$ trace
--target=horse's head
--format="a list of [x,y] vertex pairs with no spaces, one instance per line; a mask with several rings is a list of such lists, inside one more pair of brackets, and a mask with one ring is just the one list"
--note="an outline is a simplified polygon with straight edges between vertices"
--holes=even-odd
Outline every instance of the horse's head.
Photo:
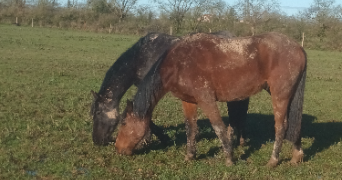
[[94,144],[99,145],[107,145],[111,142],[113,142],[112,134],[118,124],[120,118],[119,114],[118,107],[114,107],[115,105],[113,101],[112,103],[112,100],[97,94],[93,91],[91,91],[94,97],[94,99],[91,108],[91,115],[93,119],[93,131],[92,135]]
[[129,101],[128,100],[127,105],[127,106],[124,112],[126,116],[122,122],[121,126],[120,127],[116,141],[115,146],[118,153],[126,155],[132,155],[134,149],[141,144],[144,140],[149,134],[149,126],[150,120],[147,118],[142,119],[133,113],[133,103]]

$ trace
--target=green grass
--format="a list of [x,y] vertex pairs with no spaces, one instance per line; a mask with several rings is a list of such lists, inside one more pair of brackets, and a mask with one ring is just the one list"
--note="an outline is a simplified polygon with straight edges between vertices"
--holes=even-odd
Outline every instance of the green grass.
[[[42,28],[35,28],[0,25],[0,175],[0,179],[341,179],[342,153],[342,53],[308,50],[308,73],[306,86],[302,138],[305,155],[304,162],[296,166],[290,165],[291,145],[286,142],[282,149],[280,166],[270,170],[264,166],[270,157],[273,146],[274,137],[272,108],[269,95],[263,92],[251,98],[247,127],[248,142],[246,146],[235,148],[236,165],[229,167],[224,166],[225,161],[220,144],[207,119],[201,112],[199,116],[200,135],[197,146],[198,150],[197,160],[188,163],[184,162],[186,138],[180,101],[168,95],[158,105],[154,113],[154,122],[165,128],[166,133],[175,141],[165,148],[156,140],[133,156],[122,156],[117,154],[113,145],[102,147],[94,146],[91,139],[92,121],[89,115],[90,104],[92,100],[90,90],[98,90],[107,70],[123,51],[129,48],[139,38],[134,36],[110,35]],[[132,87],[122,99],[132,98],[137,88]],[[223,103],[219,103],[223,118],[227,119],[227,111]]]

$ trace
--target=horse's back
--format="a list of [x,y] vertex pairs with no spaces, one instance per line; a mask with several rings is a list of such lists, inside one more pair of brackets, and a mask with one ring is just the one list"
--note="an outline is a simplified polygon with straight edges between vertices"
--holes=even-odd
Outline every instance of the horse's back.
[[166,50],[171,47],[171,45],[179,40],[181,38],[161,33],[149,33],[149,34],[145,36],[142,40],[138,49],[138,53],[136,55],[136,64],[140,65],[137,68],[137,76],[141,81],[153,65]]
[[300,72],[305,66],[305,57],[301,58],[303,51],[299,45],[285,36],[277,33],[270,33],[257,36],[230,39],[228,38],[221,38],[206,34],[197,34],[186,37],[179,43],[169,50],[163,63],[161,70],[165,87],[175,91],[180,97],[182,93],[190,96],[200,89],[204,89],[211,92],[216,100],[225,101],[238,100],[243,99],[260,91],[268,85],[268,81],[272,81],[277,76],[277,71],[286,78],[292,78],[287,76],[294,76]]

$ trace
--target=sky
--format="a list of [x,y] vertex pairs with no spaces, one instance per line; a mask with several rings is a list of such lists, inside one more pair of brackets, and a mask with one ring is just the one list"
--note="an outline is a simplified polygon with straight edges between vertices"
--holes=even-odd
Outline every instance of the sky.
[[281,10],[285,12],[286,14],[291,15],[297,14],[300,11],[305,10],[305,9],[310,7],[311,4],[313,4],[314,0],[280,0],[280,2]]
[[[313,4],[314,0],[279,0],[280,4],[281,11],[282,11],[289,15],[294,15],[298,13],[300,11],[304,10],[309,7],[310,7],[311,4]],[[150,0],[138,0],[138,4],[151,4],[152,1]],[[235,0],[224,0],[226,3],[231,5],[235,3],[237,1]],[[342,0],[335,0],[335,5],[340,4],[342,4]],[[66,4],[67,0],[59,0],[62,4]],[[87,0],[77,0],[81,2]]]
[[[306,8],[310,7],[311,4],[313,4],[314,0],[279,0],[281,8],[281,10],[285,12],[285,13],[289,15],[293,15],[300,11],[300,10],[304,10]],[[149,4],[150,1],[151,3],[151,0],[138,0],[138,3],[141,4]],[[231,5],[235,3],[237,1],[235,0],[224,0],[229,6],[229,4]],[[342,2],[342,1],[342,0],[336,0],[336,2],[337,2],[341,1],[339,4]]]

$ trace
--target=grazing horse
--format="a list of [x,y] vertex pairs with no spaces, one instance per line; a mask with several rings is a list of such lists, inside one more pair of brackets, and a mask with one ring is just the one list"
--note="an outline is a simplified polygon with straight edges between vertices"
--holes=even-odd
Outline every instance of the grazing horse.
[[[92,91],[94,98],[91,108],[91,113],[93,121],[93,130],[92,135],[94,144],[99,145],[107,145],[108,143],[113,141],[112,135],[121,118],[119,114],[119,104],[122,97],[132,84],[138,85],[158,59],[170,46],[182,38],[159,33],[150,33],[142,38],[119,57],[117,61],[111,66],[107,72],[100,89],[98,93]],[[244,143],[244,132],[243,124],[246,118],[249,100],[247,98],[246,100],[237,102],[231,102],[227,103],[232,123],[232,125],[238,129],[241,135],[240,144]],[[162,130],[151,121],[151,130],[163,143],[169,139],[167,135],[164,135]],[[234,37],[234,35],[225,31],[212,33],[218,37]],[[196,113],[192,112],[197,110],[192,110],[191,113],[187,113],[187,109],[185,109],[185,115],[188,120],[196,119]],[[186,103],[183,107],[187,107]]]
[[[283,35],[276,33],[268,33],[263,35],[239,38],[222,38],[207,34],[196,34],[183,38],[166,52],[151,69],[140,84],[132,104],[128,103],[126,117],[123,121],[118,134],[115,145],[118,153],[129,155],[148,130],[153,109],[161,98],[168,92],[183,101],[183,109],[194,110],[197,104],[209,119],[216,134],[220,139],[226,159],[226,165],[229,166],[233,164],[232,158],[233,154],[232,139],[234,131],[231,126],[226,127],[221,118],[216,102],[234,101],[244,99],[259,92],[263,89],[267,90],[271,95],[275,124],[275,142],[271,157],[267,165],[274,168],[279,161],[279,155],[284,137],[293,143],[293,156],[291,162],[296,163],[302,160],[304,154],[302,150],[300,134],[306,72],[306,54],[302,47],[294,41]],[[196,118],[186,122],[188,126],[188,138],[186,159],[194,159],[196,147],[193,138]]]

